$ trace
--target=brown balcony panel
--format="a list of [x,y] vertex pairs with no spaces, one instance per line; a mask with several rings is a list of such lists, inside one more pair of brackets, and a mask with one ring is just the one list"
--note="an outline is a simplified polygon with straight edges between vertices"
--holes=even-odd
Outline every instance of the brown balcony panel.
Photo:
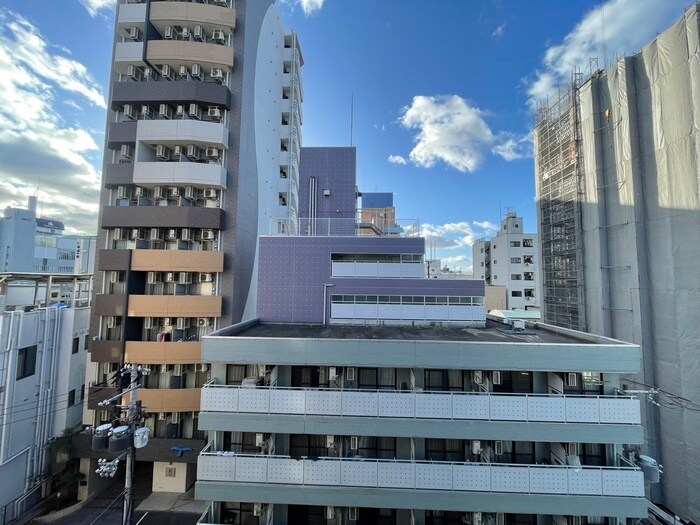
[[113,82],[112,87],[112,109],[118,111],[126,103],[137,105],[148,104],[154,105],[162,103],[167,103],[172,105],[187,104],[194,102],[204,106],[214,105],[230,109],[231,99],[231,93],[228,87],[217,83],[181,80],[169,81],[164,79],[159,81],[137,82]]
[[222,310],[222,296],[171,295],[129,295],[128,317],[188,317],[192,318],[205,317],[220,317]]
[[118,316],[118,317],[126,315],[127,311],[126,305],[127,299],[127,295],[118,295],[96,294],[93,307],[93,313],[98,316]]
[[121,362],[123,347],[124,349],[124,341],[91,340],[89,344],[90,353],[92,362],[98,362],[117,363]]
[[130,250],[100,249],[98,254],[97,271],[109,271],[113,270],[122,271],[128,271],[130,264]]
[[110,122],[108,129],[108,148],[113,149],[118,149],[124,144],[132,144],[136,142],[137,128],[137,121],[125,121],[123,122]]
[[200,404],[201,389],[197,388],[175,389],[144,389],[138,390],[138,397],[148,413],[177,412],[199,412]]
[[131,271],[170,271],[177,272],[181,271],[192,272],[214,273],[223,271],[224,256],[223,252],[179,250],[134,250],[131,261]]
[[102,184],[106,188],[113,188],[119,185],[128,185],[133,183],[134,163],[122,163],[120,164],[107,164],[103,172]]
[[102,222],[101,226],[103,229],[120,227],[135,228],[139,227],[146,228],[158,227],[163,228],[184,228],[223,229],[224,225],[224,210],[217,208],[178,206],[105,206],[102,211]]
[[212,5],[193,3],[186,3],[182,2],[176,3],[153,2],[150,7],[149,20],[155,24],[160,23],[170,25],[177,25],[190,26],[196,24],[210,24],[220,27],[235,28],[236,18],[236,14],[235,9]]
[[125,362],[134,362],[142,364],[198,364],[202,362],[201,357],[201,342],[150,342],[130,341],[126,343]]
[[184,62],[197,63],[205,67],[225,66],[232,69],[234,65],[234,49],[228,46],[210,43],[187,41],[163,40],[153,40],[148,42],[147,49],[147,60],[152,63],[158,64],[171,63],[175,64]]
[[[158,438],[150,437],[146,447],[140,449],[136,449],[136,461],[163,461],[183,463],[196,463],[199,454],[206,444],[206,440],[196,439],[174,439]],[[77,458],[106,458],[110,459],[117,456],[117,453],[111,455],[107,450],[92,451],[92,435],[80,433],[71,435],[72,442],[71,451],[72,457]],[[170,449],[173,447],[189,447],[193,449],[192,452],[188,452],[179,457]]]
[[88,409],[98,409],[98,403],[104,400],[111,398],[119,393],[119,389],[112,387],[91,386],[88,391]]

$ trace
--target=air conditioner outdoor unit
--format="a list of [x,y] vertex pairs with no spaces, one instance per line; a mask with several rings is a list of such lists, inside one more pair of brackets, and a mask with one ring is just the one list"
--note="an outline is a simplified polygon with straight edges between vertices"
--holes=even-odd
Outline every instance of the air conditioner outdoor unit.
[[166,104],[160,104],[159,109],[159,116],[162,118],[167,119],[171,119],[172,117],[173,111],[172,107]]
[[494,446],[494,453],[497,455],[502,455],[503,453],[503,442],[501,441],[495,441]]
[[577,443],[567,443],[566,448],[567,456],[578,456],[579,454],[579,444]]
[[144,318],[143,327],[145,329],[152,329],[154,326],[153,318],[151,317],[146,317]]
[[123,240],[124,236],[124,234],[123,229],[119,227],[120,228],[115,228],[113,231],[113,236],[114,240]]
[[196,371],[199,372],[208,372],[209,370],[209,365],[205,363],[200,364],[196,365]]
[[355,368],[353,367],[346,367],[345,374],[347,382],[348,381],[354,381],[355,379]]
[[327,506],[326,509],[326,519],[330,520],[335,519],[335,507],[329,506]]
[[471,451],[473,455],[475,455],[480,454],[481,450],[481,442],[478,440],[473,440],[471,443]]
[[261,503],[255,503],[254,506],[253,511],[253,515],[257,517],[262,516],[263,512],[263,504]]
[[183,374],[183,365],[179,364],[175,364],[173,368],[173,375],[178,376],[182,376]]
[[161,421],[165,421],[167,418],[167,414],[163,412],[159,412],[161,413],[158,413],[158,420]]
[[143,75],[144,79],[149,80],[157,80],[158,76],[155,70],[149,67],[145,67]]
[[189,40],[190,36],[190,32],[189,28],[185,27],[183,27],[182,31],[181,36],[183,40]]
[[175,118],[180,119],[184,118],[185,112],[185,106],[183,105],[177,105],[176,107]]
[[117,198],[121,199],[126,198],[130,198],[130,188],[127,186],[118,186],[117,189]]
[[135,196],[138,197],[144,197],[146,194],[146,190],[145,188],[140,186],[136,186],[135,189]]
[[176,329],[181,330],[185,330],[183,329],[189,328],[190,323],[189,322],[189,318],[179,317],[176,322]]
[[150,106],[146,105],[142,105],[141,110],[141,117],[144,119],[149,120],[153,119],[155,113],[153,109]]
[[199,273],[199,282],[203,283],[207,283],[212,282],[212,273]]
[[166,237],[167,240],[177,240],[178,237],[176,228],[171,228],[167,230]]
[[350,450],[358,450],[359,446],[359,440],[358,436],[351,436],[350,439]]
[[208,109],[208,115],[209,117],[214,119],[219,120],[221,119],[221,109],[217,106],[209,106]]
[[180,421],[180,413],[176,412],[173,412],[171,415],[171,423],[176,424],[178,424]]
[[329,371],[328,374],[329,380],[335,380],[338,378],[337,369],[336,367],[329,367]]
[[206,156],[212,159],[218,159],[219,157],[219,149],[215,147],[207,147],[206,150]]
[[201,66],[198,64],[193,64],[191,67],[191,74],[192,78],[194,78],[198,80],[202,80],[202,73]]
[[139,40],[140,36],[140,31],[138,27],[130,27],[128,31],[128,36],[131,40],[135,41]]
[[226,36],[223,30],[214,30],[212,33],[212,40],[220,44],[225,44],[226,42]]
[[150,270],[147,274],[147,284],[155,284],[160,281],[159,280],[160,277],[159,272],[151,271]]
[[174,197],[179,197],[180,193],[180,188],[176,186],[172,186],[168,188],[168,193],[169,197],[176,198]]
[[482,513],[480,512],[473,512],[472,515],[472,525],[482,525]]
[[210,199],[216,199],[217,197],[217,190],[214,188],[206,188],[204,191],[204,197]]
[[134,65],[129,65],[127,68],[127,77],[132,80],[137,81],[141,80],[142,76],[142,73],[140,69]]
[[180,233],[180,237],[182,241],[190,241],[191,239],[191,230],[188,228],[182,228]]
[[117,271],[110,271],[109,274],[109,279],[110,283],[114,283],[118,282],[119,278],[119,272]]
[[159,200],[161,200],[165,198],[165,193],[162,186],[155,186],[154,188],[153,195],[154,199]]
[[178,283],[181,284],[190,284],[192,281],[191,273],[189,272],[179,272],[178,279]]
[[189,159],[197,161],[200,159],[200,151],[199,147],[193,144],[191,144],[187,146],[187,150],[186,154]]
[[131,231],[131,239],[134,240],[144,240],[145,238],[145,232],[144,232],[138,228],[133,228]]
[[326,438],[326,448],[334,448],[335,446],[335,436],[333,435],[327,435]]
[[172,40],[176,37],[176,33],[175,29],[171,26],[166,26],[165,28],[164,35],[164,39]]
[[137,120],[138,116],[137,110],[136,109],[133,105],[129,104],[125,104],[123,110],[125,118],[129,119],[130,120]]
[[204,40],[204,34],[203,29],[201,25],[195,25],[193,29],[192,34],[193,39],[200,41]]
[[151,228],[150,235],[150,239],[153,241],[162,241],[163,239],[163,231],[159,228]]
[[356,507],[349,507],[348,512],[348,517],[349,521],[358,521],[359,519],[359,509]]
[[214,240],[215,238],[215,234],[213,230],[207,230],[202,230],[202,232],[201,236],[202,240]]
[[164,281],[167,282],[175,282],[176,280],[176,272],[166,272]]
[[224,78],[224,73],[223,69],[219,68],[212,68],[210,74],[211,72],[211,78],[216,81],[223,82]]
[[169,160],[170,158],[170,149],[166,146],[162,144],[158,144],[156,148],[156,157],[160,160]]
[[180,145],[175,145],[173,149],[173,155],[175,159],[179,161],[181,157],[182,153],[182,146]]
[[167,64],[166,64],[161,67],[161,75],[164,79],[171,80],[173,79],[173,71],[171,66]]
[[123,144],[120,149],[120,155],[121,159],[126,159],[130,160],[133,159],[133,146],[132,146],[128,144]]
[[194,200],[196,197],[196,191],[195,187],[191,186],[185,186],[185,188],[184,197],[189,200]]
[[480,370],[474,370],[472,373],[472,378],[474,383],[479,385],[483,384],[483,372]]
[[106,320],[107,328],[115,328],[117,324],[116,321],[116,317],[114,316],[107,316],[107,322]]
[[189,106],[188,113],[190,117],[198,120],[201,119],[201,109],[198,104],[192,103]]
[[209,318],[199,318],[198,321],[198,326],[201,327],[207,327],[211,325]]
[[492,383],[495,385],[501,385],[502,383],[502,375],[501,371],[492,371]]
[[187,66],[183,65],[179,67],[179,76],[184,78],[188,76],[188,70]]
[[567,386],[572,387],[576,387],[577,385],[577,374],[575,373],[567,373],[567,377],[566,382]]
[[496,513],[495,518],[495,525],[505,525],[505,514],[503,513]]

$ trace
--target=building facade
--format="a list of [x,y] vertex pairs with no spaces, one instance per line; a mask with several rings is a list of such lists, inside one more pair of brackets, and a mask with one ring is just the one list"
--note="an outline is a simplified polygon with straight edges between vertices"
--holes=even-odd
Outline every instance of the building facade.
[[[119,417],[118,410],[98,408],[98,402],[119,392],[118,371],[125,362],[142,364],[151,370],[139,392],[153,440],[135,459],[152,464],[153,490],[183,491],[194,481],[194,453],[177,458],[170,445],[202,449],[204,434],[197,425],[201,388],[209,379],[208,365],[202,362],[201,337],[216,329],[256,315],[258,236],[281,224],[291,234],[297,233],[298,197],[303,88],[300,75],[303,59],[295,33],[285,33],[273,0],[141,1],[121,1],[117,6],[99,225],[95,306],[92,319],[90,390],[85,424],[99,425]],[[81,469],[92,483],[97,455],[85,446]]]
[[[0,404],[3,416],[0,425],[0,484],[3,488],[0,498],[0,519],[7,523],[23,514],[56,489],[51,482],[51,476],[65,467],[70,454],[67,449],[60,453],[53,453],[60,437],[80,427],[82,420],[82,406],[85,394],[85,373],[89,338],[88,333],[91,309],[87,300],[75,303],[69,297],[49,298],[48,302],[15,311],[0,312],[0,371],[3,387],[0,391]],[[67,493],[71,487],[64,487]]]
[[488,286],[505,286],[507,291],[507,309],[517,309],[538,308],[541,303],[541,294],[539,264],[540,253],[538,235],[534,233],[525,233],[523,219],[514,212],[510,212],[502,222],[498,235],[489,240],[483,239],[477,241],[472,245],[473,273],[476,278],[484,279]]
[[635,55],[622,58],[611,69],[595,71],[588,80],[579,79],[565,96],[539,112],[535,136],[537,187],[545,291],[544,318],[547,322],[635,342],[642,347],[643,372],[630,378],[629,389],[659,389],[661,407],[648,403],[644,412],[647,431],[645,451],[665,466],[659,489],[651,492],[652,501],[663,504],[679,517],[700,523],[700,448],[696,445],[700,426],[700,380],[696,340],[700,337],[697,312],[700,307],[700,194],[697,181],[700,132],[697,123],[700,108],[695,96],[699,89],[696,51],[700,46],[700,8],[696,3],[673,25]]
[[8,207],[4,211],[3,217],[0,221],[0,271],[17,273],[76,274],[92,274],[94,270],[96,246],[96,238],[92,236],[65,235],[65,227],[62,221],[37,216],[37,197],[31,196],[26,209]]

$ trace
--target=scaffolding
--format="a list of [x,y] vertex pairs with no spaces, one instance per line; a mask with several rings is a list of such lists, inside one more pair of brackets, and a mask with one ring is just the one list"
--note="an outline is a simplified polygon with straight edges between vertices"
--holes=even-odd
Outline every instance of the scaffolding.
[[586,329],[583,278],[583,266],[581,214],[583,190],[583,178],[581,166],[581,147],[577,90],[581,80],[581,73],[574,73],[572,77],[570,88],[561,92],[556,100],[537,110],[535,133],[536,183],[541,242],[543,291],[543,322],[578,330]]

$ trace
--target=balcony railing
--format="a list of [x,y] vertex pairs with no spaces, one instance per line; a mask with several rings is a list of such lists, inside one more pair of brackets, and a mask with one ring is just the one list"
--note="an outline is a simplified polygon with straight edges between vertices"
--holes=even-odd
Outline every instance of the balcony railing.
[[[320,218],[314,219],[298,218],[299,236],[320,236],[324,237],[351,236],[385,236],[408,237],[421,237],[420,221],[411,219],[398,219],[389,226],[359,221],[354,218]],[[288,233],[278,233],[282,231],[288,232],[290,230],[278,228],[279,219],[271,219],[270,226],[270,235],[288,235]]]
[[640,401],[635,397],[496,394],[453,392],[421,392],[287,388],[269,387],[244,388],[230,385],[217,385],[210,382],[202,390],[201,411],[219,412],[293,415],[372,417],[377,418],[397,418],[502,421],[578,423],[603,424],[641,424]]
[[364,487],[388,489],[441,490],[459,492],[481,492],[586,496],[588,495],[644,498],[644,476],[639,468],[472,463],[440,462],[325,457],[321,458],[235,454],[231,452],[208,452],[206,447],[197,462],[197,481],[294,485],[303,486]]

